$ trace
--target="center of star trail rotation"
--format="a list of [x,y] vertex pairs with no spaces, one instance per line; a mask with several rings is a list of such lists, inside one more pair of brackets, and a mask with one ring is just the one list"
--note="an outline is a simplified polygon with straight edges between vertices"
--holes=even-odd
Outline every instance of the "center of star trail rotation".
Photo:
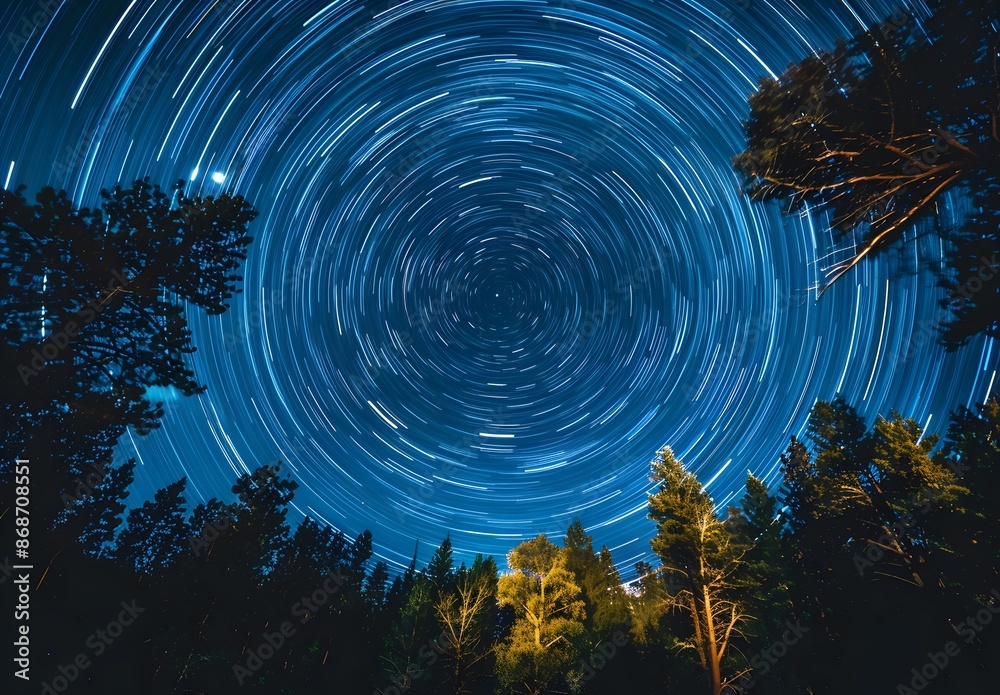
[[[123,441],[119,454],[138,457],[135,500],[186,474],[192,503],[227,494],[233,474],[281,458],[298,484],[296,507],[350,534],[372,529],[378,555],[401,568],[421,540],[421,560],[449,531],[460,559],[479,551],[497,554],[541,532],[560,537],[573,516],[611,548],[627,579],[633,562],[649,556],[648,462],[665,443],[693,468],[722,506],[739,494],[747,469],[772,480],[789,435],[801,433],[812,403],[842,394],[870,417],[893,407],[935,427],[955,404],[981,401],[992,386],[997,358],[981,339],[948,356],[922,333],[939,293],[925,275],[902,275],[886,257],[864,263],[817,300],[815,290],[833,243],[822,215],[781,219],[777,208],[747,203],[729,161],[744,145],[740,122],[759,76],[779,74],[787,63],[894,10],[889,3],[684,2],[460,2],[411,0],[391,3],[232,2],[70,3],[18,50],[4,52],[4,150],[15,183],[64,186],[74,200],[92,200],[101,187],[147,174],[155,181],[188,180],[190,193],[240,192],[260,209],[240,294],[227,314],[193,318],[196,375],[209,390],[188,400],[157,391],[169,409],[160,431]],[[933,262],[939,252],[909,235],[907,263]],[[22,3],[4,14],[9,26],[31,8]]]

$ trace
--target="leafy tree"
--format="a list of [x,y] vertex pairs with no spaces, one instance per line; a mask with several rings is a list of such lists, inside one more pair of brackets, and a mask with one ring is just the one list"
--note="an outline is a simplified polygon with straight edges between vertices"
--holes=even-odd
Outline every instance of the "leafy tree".
[[935,563],[929,561],[941,543],[924,519],[913,516],[914,499],[932,495],[939,501],[955,500],[965,492],[951,470],[930,455],[939,440],[936,436],[925,434],[918,423],[893,412],[890,419],[879,418],[872,433],[867,433],[863,421],[854,409],[840,398],[830,403],[820,401],[814,406],[809,422],[810,435],[817,448],[815,463],[823,484],[828,486],[834,505],[824,512],[839,519],[845,544],[852,550],[859,544],[865,545],[864,554],[877,556],[881,562],[878,574],[923,587],[938,587],[937,577],[933,576]]
[[497,674],[502,686],[512,691],[540,695],[552,684],[570,672],[579,652],[578,639],[584,631],[585,607],[580,587],[575,583],[573,574],[567,567],[567,554],[541,534],[534,539],[522,543],[508,553],[507,563],[512,572],[499,577],[498,599],[501,606],[512,608],[516,616],[509,635],[497,648]]
[[[287,614],[286,598],[277,593],[269,578],[278,576],[281,558],[289,556],[290,528],[286,521],[287,508],[298,484],[280,475],[280,463],[274,466],[266,465],[239,477],[232,489],[239,501],[226,505],[215,500],[196,508],[191,522],[192,532],[202,534],[172,570],[163,584],[155,614],[149,619],[170,626],[151,635],[151,645],[163,665],[157,676],[175,687],[213,686],[218,688],[235,683],[233,665],[246,662],[246,650],[258,647],[264,627],[273,619],[271,606],[285,604],[280,610]],[[315,588],[314,580],[309,582],[311,590]]]
[[435,612],[442,636],[442,654],[447,692],[457,695],[470,692],[470,686],[476,681],[489,676],[490,670],[483,668],[492,652],[492,629],[496,626],[497,568],[493,560],[480,554],[476,558],[471,568],[462,567],[458,574],[454,588],[440,597],[435,607]]
[[[808,655],[811,686],[826,692],[843,692],[864,687],[893,688],[893,666],[903,669],[922,645],[941,639],[950,615],[963,608],[961,594],[954,589],[961,569],[954,564],[954,546],[948,527],[964,516],[962,503],[968,492],[940,455],[933,452],[938,438],[924,433],[919,424],[894,412],[867,431],[861,416],[842,399],[815,404],[807,428],[816,453],[812,458],[796,440],[782,461],[789,494],[783,514],[788,521],[783,539],[795,612],[816,630],[799,653]],[[878,649],[885,667],[863,679],[855,672],[845,669],[823,678],[819,675]]]
[[953,551],[949,566],[954,566],[953,580],[960,578],[964,594],[981,598],[980,603],[990,600],[984,595],[992,588],[1000,585],[1000,530],[996,522],[996,496],[1000,486],[1000,401],[993,397],[973,410],[962,406],[953,412],[942,449],[937,455],[937,461],[954,473],[969,494],[958,498],[941,494],[928,501],[928,515],[942,528]]
[[[0,387],[7,404],[0,414],[0,449],[14,455],[0,460],[0,492],[5,494],[9,468],[14,456],[44,463],[47,473],[33,478],[33,526],[46,531],[36,535],[34,558],[48,566],[70,558],[69,546],[83,533],[89,552],[100,553],[115,535],[134,463],[111,464],[114,446],[128,427],[141,436],[156,427],[164,410],[148,399],[146,388],[157,385],[191,395],[204,389],[194,381],[188,358],[194,349],[186,319],[189,309],[221,314],[241,280],[236,272],[252,239],[245,230],[257,213],[240,195],[187,199],[180,181],[172,188],[172,197],[144,179],[124,187],[101,191],[101,209],[75,207],[64,192],[45,187],[28,203],[22,186],[15,191],[0,190],[0,312]],[[78,480],[92,476],[95,464],[103,467],[100,485],[80,495]]]
[[269,592],[278,597],[276,603],[297,629],[284,652],[284,660],[272,660],[269,684],[274,688],[286,688],[294,692],[309,692],[327,688],[334,682],[368,682],[377,666],[377,655],[387,626],[379,608],[366,602],[366,589],[378,581],[378,565],[367,575],[364,568],[372,554],[371,535],[367,530],[351,541],[342,533],[307,517],[300,523],[278,568],[268,576]]
[[197,307],[213,315],[225,311],[241,277],[235,274],[252,240],[245,228],[258,214],[240,195],[189,199],[183,195],[183,181],[173,187],[174,200],[146,179],[101,192],[102,210],[74,207],[63,191],[43,188],[34,206],[23,197],[23,185],[16,192],[0,191],[0,227],[3,245],[0,263],[4,278],[0,301],[6,319],[0,337],[3,347],[5,392],[15,399],[13,412],[2,428],[4,450],[22,452],[31,433],[61,419],[59,414],[76,401],[87,396],[99,407],[115,406],[114,414],[148,429],[155,426],[158,412],[144,397],[148,386],[172,387],[187,395],[202,391],[185,359],[192,350],[185,306]]
[[86,553],[93,555],[101,555],[109,550],[122,519],[122,514],[126,508],[125,501],[129,494],[128,489],[133,482],[134,460],[130,460],[120,466],[111,468],[92,489],[90,493],[80,497],[63,516],[66,526],[65,531],[74,536]]

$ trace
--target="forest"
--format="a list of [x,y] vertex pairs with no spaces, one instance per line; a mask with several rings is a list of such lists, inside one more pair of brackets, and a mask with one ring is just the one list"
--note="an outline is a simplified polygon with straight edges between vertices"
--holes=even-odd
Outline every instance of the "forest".
[[[148,390],[169,387],[188,397],[205,391],[187,359],[195,349],[187,312],[223,313],[239,287],[257,209],[239,194],[188,198],[183,180],[163,190],[146,179],[103,191],[99,209],[81,206],[49,186],[29,201],[23,188],[0,191],[0,391],[5,397],[0,419],[0,515],[6,548],[24,550],[34,566],[30,610],[31,687],[42,693],[222,693],[525,694],[658,692],[713,695],[817,695],[993,692],[1000,675],[1000,400],[954,408],[938,436],[901,412],[872,413],[833,394],[809,409],[806,439],[789,437],[775,482],[748,475],[739,503],[721,509],[669,444],[649,453],[651,549],[658,563],[636,565],[637,581],[624,584],[610,551],[577,520],[559,537],[538,536],[508,549],[505,567],[482,553],[469,563],[456,561],[450,538],[425,539],[437,548],[428,564],[397,572],[373,557],[373,529],[351,538],[316,519],[289,514],[297,485],[282,461],[255,462],[255,470],[233,479],[231,495],[190,506],[185,478],[136,505],[127,502],[137,462],[116,460],[115,447],[127,431],[143,437],[156,431],[165,412]],[[811,205],[828,213],[837,238],[859,240],[827,270],[827,287],[871,255],[901,252],[901,239],[915,226],[939,235],[948,253],[937,278],[943,290],[937,338],[946,350],[959,350],[974,337],[998,338],[1000,222],[1000,8],[990,2],[957,2],[919,25],[905,12],[788,67],[779,79],[764,78],[749,102],[746,149],[732,160],[751,200],[783,202],[790,214]],[[943,196],[964,196],[969,214],[949,227],[938,216]],[[21,582],[13,556],[0,561],[0,584]],[[30,490],[30,517],[15,509]]]

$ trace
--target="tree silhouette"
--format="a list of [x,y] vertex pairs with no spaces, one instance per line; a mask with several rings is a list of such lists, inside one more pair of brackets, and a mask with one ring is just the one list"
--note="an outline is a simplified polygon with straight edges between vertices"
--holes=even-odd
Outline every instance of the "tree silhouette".
[[454,585],[456,577],[454,565],[452,545],[449,537],[445,538],[430,560],[426,569],[426,575],[434,589],[432,598],[435,602],[444,594],[448,593]]
[[934,15],[925,22],[903,11],[881,24],[790,66],[778,79],[763,78],[749,101],[750,114],[744,124],[747,148],[734,158],[734,166],[743,179],[745,192],[756,201],[784,200],[792,212],[810,205],[829,212],[832,228],[848,252],[827,269],[823,290],[868,256],[890,246],[921,220],[937,217],[937,206],[950,191],[967,195],[972,212],[954,229],[940,229],[949,245],[949,271],[941,280],[952,292],[942,303],[951,309],[953,318],[942,338],[953,349],[981,331],[996,336],[1000,265],[991,267],[1000,248],[996,223],[1000,198],[997,77],[997,40],[994,27],[1000,16],[996,3],[973,0],[933,3]]
[[251,240],[245,229],[258,213],[239,195],[190,199],[183,195],[183,181],[172,187],[172,198],[145,179],[126,187],[101,191],[101,209],[74,206],[65,192],[43,187],[30,205],[20,189],[0,192],[0,304],[5,319],[0,328],[0,387],[8,404],[0,413],[0,449],[15,456],[0,460],[0,492],[6,493],[7,472],[13,457],[35,460],[45,471],[33,480],[33,526],[46,532],[36,534],[33,557],[40,566],[69,560],[80,538],[88,552],[99,555],[114,538],[135,463],[113,464],[112,449],[128,427],[141,436],[156,427],[163,410],[146,397],[149,386],[171,387],[186,395],[200,392],[187,361],[193,349],[186,318],[186,306],[217,314],[224,311],[241,278],[235,273]]
[[172,387],[187,395],[201,391],[184,357],[193,351],[184,306],[197,307],[211,314],[223,313],[241,278],[236,273],[252,239],[245,228],[258,214],[240,195],[189,199],[183,195],[183,181],[173,185],[173,199],[146,179],[101,192],[102,209],[74,208],[64,192],[45,187],[36,197],[37,204],[31,206],[23,196],[23,186],[15,192],[0,191],[0,225],[4,244],[0,262],[7,285],[0,295],[6,320],[3,329],[5,391],[18,399],[16,414],[3,428],[5,450],[22,451],[28,429],[36,431],[69,405],[88,395],[108,394],[94,406],[113,407],[114,418],[147,428],[155,426],[156,411],[143,397],[148,386]]
[[[13,404],[2,412],[0,440],[32,461],[32,554],[42,567],[31,631],[46,648],[33,653],[33,667],[49,681],[130,598],[141,611],[135,624],[74,685],[74,693],[130,694],[138,684],[157,694],[247,691],[288,695],[322,692],[486,695],[495,692],[611,694],[652,691],[816,695],[891,691],[932,650],[965,633],[961,616],[982,616],[1000,583],[1000,540],[995,523],[1000,455],[1000,405],[996,399],[954,412],[943,441],[893,410],[870,421],[841,398],[815,403],[808,420],[806,442],[793,438],[781,459],[781,491],[748,474],[743,498],[720,520],[713,499],[667,448],[651,466],[657,489],[648,498],[660,566],[638,563],[638,579],[625,588],[606,545],[598,549],[578,519],[568,527],[562,548],[541,536],[512,548],[502,577],[493,559],[480,555],[467,567],[448,536],[419,571],[416,558],[399,574],[374,556],[371,532],[350,536],[310,517],[289,516],[297,485],[278,462],[239,475],[228,493],[187,508],[183,478],[125,512],[135,461],[114,462],[115,444],[128,427],[141,434],[155,428],[162,411],[145,396],[151,384],[194,394],[202,389],[189,370],[190,338],[182,306],[222,312],[235,289],[252,210],[238,197],[189,201],[176,186],[172,200],[145,181],[128,188],[106,192],[103,211],[74,210],[64,195],[45,190],[31,206],[19,194],[0,193],[1,261],[9,271],[0,300],[12,319],[0,328],[0,353]],[[933,683],[942,692],[986,692],[997,681],[1000,632],[978,630]],[[961,12],[929,23],[947,48],[983,69],[976,5],[966,3]],[[878,45],[903,67],[930,60],[902,18]],[[946,123],[965,113],[958,100],[993,98],[976,80],[964,81],[940,108]],[[969,253],[988,253],[992,233],[985,213],[958,232]],[[990,313],[987,279],[970,300],[952,309],[970,326]],[[774,659],[793,619],[809,632],[779,660]],[[9,458],[0,463],[0,489],[13,484]],[[986,115],[969,112],[963,124],[993,128]],[[845,75],[870,71],[852,58],[839,67]],[[117,268],[122,278],[106,287],[100,275]],[[960,154],[949,150],[931,164],[943,166]],[[804,133],[796,147],[815,146]],[[953,37],[963,26],[971,39]]]
[[185,512],[186,503],[183,495],[186,484],[186,477],[156,492],[153,501],[144,502],[142,506],[131,510],[126,519],[126,525],[115,541],[117,558],[140,574],[157,575],[168,569],[188,548],[189,529]]
[[434,614],[435,606],[433,599],[434,587],[424,572],[416,575],[397,618],[390,628],[381,662],[382,672],[378,682],[383,693],[394,687],[402,692],[411,691],[415,693],[426,692],[431,684],[431,669],[438,661],[438,652],[435,648],[439,634]]

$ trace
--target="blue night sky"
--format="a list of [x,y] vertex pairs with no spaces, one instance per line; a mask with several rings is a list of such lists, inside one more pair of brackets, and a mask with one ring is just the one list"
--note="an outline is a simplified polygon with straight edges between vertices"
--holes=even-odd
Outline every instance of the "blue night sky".
[[645,519],[649,461],[668,444],[706,484],[720,506],[738,498],[748,469],[773,481],[789,436],[802,433],[811,404],[842,394],[870,419],[893,408],[937,429],[956,405],[983,401],[994,385],[998,356],[982,338],[947,356],[930,335],[940,294],[927,269],[941,259],[935,238],[912,234],[891,254],[866,261],[817,298],[824,271],[851,248],[832,239],[822,214],[783,218],[775,207],[749,204],[728,161],[742,148],[741,120],[758,80],[892,12],[890,2],[479,0],[340,1],[216,0],[8,2],[0,15],[0,174],[6,187],[55,185],[90,206],[101,188],[146,175],[165,186],[183,177],[192,193],[242,192],[259,210],[241,294],[224,316],[192,315],[195,372],[208,391],[187,400],[159,391],[168,411],[160,431],[123,439],[119,455],[139,459],[131,503],[139,504],[157,488],[187,475],[189,504],[228,493],[236,475],[280,458],[299,485],[292,516],[311,514],[352,536],[370,528],[378,556],[405,567],[419,539],[421,562],[449,531],[461,560],[479,551],[497,555],[540,532],[559,537],[574,516],[612,552],[626,579],[634,562],[651,556],[652,523]]

